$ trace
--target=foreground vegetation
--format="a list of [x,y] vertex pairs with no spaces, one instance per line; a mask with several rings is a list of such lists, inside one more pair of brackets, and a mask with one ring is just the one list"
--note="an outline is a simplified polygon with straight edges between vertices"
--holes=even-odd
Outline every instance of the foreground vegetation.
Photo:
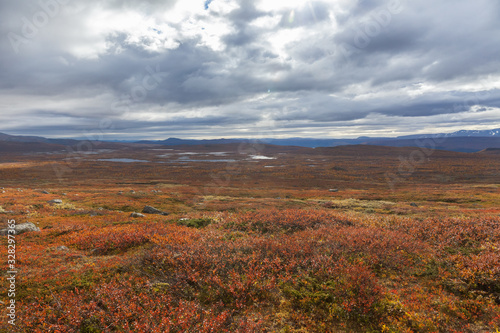
[[[10,332],[497,332],[500,328],[500,204],[495,176],[490,174],[489,183],[472,181],[460,183],[446,181],[438,184],[424,179],[409,180],[392,191],[359,177],[333,191],[313,185],[319,171],[302,172],[284,182],[280,177],[285,171],[275,168],[239,174],[226,184],[209,193],[201,193],[192,172],[183,176],[171,168],[177,181],[162,179],[150,180],[139,163],[124,166],[118,180],[113,164],[101,163],[99,171],[103,177],[91,178],[96,163],[84,164],[62,183],[43,169],[29,168],[24,162],[8,166],[0,177],[6,185],[0,197],[2,220],[15,219],[19,223],[31,221],[42,230],[17,236],[17,325],[14,330],[2,319],[0,330]],[[152,205],[171,214],[132,217],[131,212],[140,212],[145,205]],[[2,278],[0,298],[6,305],[8,285]],[[214,163],[212,170],[200,169],[200,174],[215,174],[222,167]],[[34,185],[22,176],[27,174],[37,176]],[[495,168],[494,159],[478,169]],[[460,175],[459,159],[451,160]],[[62,199],[61,205],[47,203],[55,198]]]

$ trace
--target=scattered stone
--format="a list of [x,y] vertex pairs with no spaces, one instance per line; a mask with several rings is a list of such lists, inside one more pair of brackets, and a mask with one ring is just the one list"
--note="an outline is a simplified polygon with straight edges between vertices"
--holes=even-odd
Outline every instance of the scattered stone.
[[189,220],[189,218],[180,218],[179,221],[185,221]]
[[62,193],[63,196],[67,196],[67,193]]
[[336,189],[329,189],[329,192],[337,192],[340,190]]
[[[15,235],[19,235],[24,233],[33,231],[37,232],[41,230],[34,224],[30,222],[26,222],[28,223],[16,224],[14,229],[15,231]],[[8,235],[9,233],[9,228],[4,229],[0,230],[0,235]]]
[[137,193],[133,190],[131,190],[130,193]]
[[145,215],[140,213],[134,212],[132,213],[131,213],[130,217],[135,218],[140,218],[145,217]]
[[45,191],[40,192],[43,194],[51,194],[49,192],[44,190]]
[[54,199],[47,202],[50,204],[61,204],[64,202],[60,199]]
[[152,214],[165,215],[169,215],[169,213],[168,212],[164,212],[153,207],[149,206],[145,206],[142,212],[142,213],[147,214]]
[[411,204],[410,202],[410,206],[414,207],[418,207],[418,205],[417,204],[412,202]]
[[55,250],[62,251],[69,251],[69,248],[65,246],[59,246],[55,248],[57,249]]

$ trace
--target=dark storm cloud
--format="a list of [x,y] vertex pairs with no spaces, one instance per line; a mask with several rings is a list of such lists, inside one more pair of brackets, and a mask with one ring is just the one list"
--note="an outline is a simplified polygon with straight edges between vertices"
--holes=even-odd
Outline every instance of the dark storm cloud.
[[249,24],[256,19],[267,14],[265,12],[257,10],[254,0],[240,0],[240,7],[232,11],[227,17],[234,27],[236,32],[229,34],[224,38],[224,42],[229,46],[240,47],[251,43],[255,41],[261,33],[260,29],[252,28]]
[[[204,1],[193,2],[194,13],[184,19],[168,20],[178,1],[91,0],[85,3],[57,0],[0,2],[1,55],[0,68],[0,118],[5,126],[0,131],[49,135],[51,131],[60,136],[80,127],[93,126],[99,118],[111,117],[119,130],[135,128],[134,133],[160,126],[190,129],[220,126],[255,128],[267,124],[302,129],[368,121],[375,128],[399,118],[418,118],[431,129],[437,116],[448,114],[470,126],[499,125],[500,115],[495,119],[490,108],[500,108],[500,4],[495,0],[453,1],[364,0],[355,2],[307,1],[298,6],[286,5],[272,10],[257,1],[241,0],[229,11],[234,2]],[[126,24],[127,16],[114,27],[99,16],[114,18],[131,13],[141,14],[143,22],[151,18],[140,30]],[[475,115],[483,113],[485,121]]]

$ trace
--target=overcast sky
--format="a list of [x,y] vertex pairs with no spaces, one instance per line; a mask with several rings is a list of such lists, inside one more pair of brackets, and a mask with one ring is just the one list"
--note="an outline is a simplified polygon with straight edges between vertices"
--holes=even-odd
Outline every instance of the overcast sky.
[[496,0],[332,0],[328,1],[183,0],[1,0],[0,5],[0,133],[80,138],[92,133],[107,139],[257,137],[324,137],[391,136],[416,133],[451,132],[462,129],[487,129],[500,127],[500,2]]

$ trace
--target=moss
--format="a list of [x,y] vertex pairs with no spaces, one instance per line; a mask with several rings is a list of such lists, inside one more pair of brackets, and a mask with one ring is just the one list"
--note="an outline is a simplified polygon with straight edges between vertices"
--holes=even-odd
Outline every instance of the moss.
[[198,219],[180,220],[176,224],[186,226],[191,228],[195,228],[200,229],[198,228],[203,228],[214,222],[212,219],[206,218],[196,218]]

